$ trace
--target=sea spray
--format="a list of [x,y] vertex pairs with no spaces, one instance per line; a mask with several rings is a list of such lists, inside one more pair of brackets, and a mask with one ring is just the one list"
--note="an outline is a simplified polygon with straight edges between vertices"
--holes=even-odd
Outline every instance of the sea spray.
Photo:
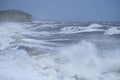
[[[61,56],[60,61],[60,62],[63,61],[64,66],[61,66],[61,70],[63,71],[64,75],[68,76],[72,76],[75,77],[75,76],[79,78],[94,79],[103,74],[106,73],[119,71],[120,63],[119,65],[120,61],[120,55],[118,51],[117,51],[116,55],[107,56],[103,58],[100,56],[98,55],[101,54],[98,50],[95,45],[89,42],[83,41],[77,44],[70,45],[67,47],[61,48],[60,51],[59,56]],[[118,56],[119,54],[119,58]]]

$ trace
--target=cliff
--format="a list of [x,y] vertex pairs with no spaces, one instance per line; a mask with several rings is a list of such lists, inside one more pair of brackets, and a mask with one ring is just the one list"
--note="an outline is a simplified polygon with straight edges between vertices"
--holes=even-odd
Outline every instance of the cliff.
[[29,14],[25,12],[18,10],[1,10],[0,13],[0,22],[32,22],[32,15]]

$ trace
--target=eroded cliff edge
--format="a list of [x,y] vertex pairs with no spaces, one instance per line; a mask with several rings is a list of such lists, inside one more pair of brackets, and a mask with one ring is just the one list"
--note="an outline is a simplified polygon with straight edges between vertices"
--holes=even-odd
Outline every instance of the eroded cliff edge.
[[32,22],[33,18],[32,15],[20,10],[0,10],[0,22]]

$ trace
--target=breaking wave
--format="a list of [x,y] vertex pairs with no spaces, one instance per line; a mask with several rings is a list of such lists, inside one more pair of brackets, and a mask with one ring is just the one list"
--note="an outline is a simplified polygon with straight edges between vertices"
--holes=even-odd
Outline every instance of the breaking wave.
[[[118,51],[115,53],[114,54],[108,53],[110,55],[104,56],[106,55],[103,55],[107,53],[104,53],[101,58],[100,54],[102,53],[99,53],[98,49],[93,44],[89,42],[82,41],[81,43],[75,45],[75,44],[65,48],[62,48],[61,52],[60,54],[62,58],[61,60],[67,60],[62,62],[65,62],[62,68],[65,74],[71,76],[75,76],[79,78],[85,78],[89,80],[89,79],[92,80],[101,75],[105,73],[119,72],[120,70],[120,56],[119,58],[120,54],[120,51]],[[68,64],[67,62],[68,60]]]

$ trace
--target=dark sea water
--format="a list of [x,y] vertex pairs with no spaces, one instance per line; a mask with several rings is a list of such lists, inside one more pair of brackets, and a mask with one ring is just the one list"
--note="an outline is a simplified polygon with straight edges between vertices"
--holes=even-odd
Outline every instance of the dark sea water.
[[34,22],[32,23],[0,23],[0,80],[119,80],[120,78],[120,23],[118,22]]

